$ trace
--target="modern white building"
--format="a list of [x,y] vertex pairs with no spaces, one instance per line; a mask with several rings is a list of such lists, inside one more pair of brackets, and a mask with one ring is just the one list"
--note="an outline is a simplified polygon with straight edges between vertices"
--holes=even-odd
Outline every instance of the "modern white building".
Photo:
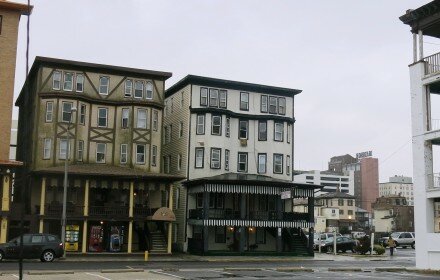
[[438,113],[440,108],[433,106],[432,100],[436,99],[440,93],[440,53],[425,56],[423,45],[426,36],[440,38],[440,23],[439,19],[440,7],[437,1],[433,1],[414,10],[409,10],[399,18],[405,24],[410,26],[413,39],[413,60],[409,66],[410,76],[410,83],[412,127],[413,174],[414,194],[414,215],[416,239],[416,267],[426,269],[440,269],[440,183],[439,170],[434,167],[434,163],[440,159],[439,154],[432,151],[440,146],[440,133],[438,122],[434,120],[436,111]]
[[[179,229],[177,244],[182,244],[183,250],[199,254],[244,254],[257,251],[262,253],[299,254],[307,248],[296,248],[292,242],[299,238],[306,242],[305,236],[299,228],[310,228],[314,226],[313,201],[315,185],[292,182],[293,151],[294,97],[302,91],[299,90],[189,75],[166,90],[164,129],[163,169],[168,173],[185,176],[187,180],[178,188],[185,194],[186,209],[176,211],[177,219],[186,223],[186,227]],[[292,202],[294,198],[305,198],[311,210],[307,213],[297,213],[292,211]],[[312,244],[308,244],[308,254],[313,254]]]
[[327,193],[340,191],[342,193],[347,193],[354,196],[354,171],[347,171],[346,174],[342,173],[327,171],[311,170],[313,171],[297,171],[297,175],[294,175],[294,181],[318,185],[320,185],[324,187],[314,195],[318,196]]
[[409,206],[414,206],[414,193],[412,179],[411,177],[399,176],[389,177],[389,182],[379,184],[379,197],[386,196],[399,196],[405,197],[407,202]]

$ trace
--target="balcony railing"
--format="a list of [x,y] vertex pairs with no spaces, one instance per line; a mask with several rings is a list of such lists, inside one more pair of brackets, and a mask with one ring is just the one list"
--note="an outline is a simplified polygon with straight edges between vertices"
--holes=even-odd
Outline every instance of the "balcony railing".
[[428,184],[428,189],[439,189],[440,187],[440,173],[436,173],[428,175],[428,180],[429,186]]
[[[63,208],[63,204],[46,204],[45,207],[45,215],[46,217],[57,218],[61,218]],[[79,217],[83,216],[84,212],[84,206],[82,205],[71,204],[67,204],[66,209],[66,216],[69,217]],[[40,206],[38,204],[36,207],[36,213],[39,213]]]
[[[274,220],[293,221],[297,221],[301,220],[308,221],[309,219],[309,213],[286,212],[282,213],[282,218],[278,220],[278,216],[276,211],[250,211],[245,215],[244,219],[255,220],[270,221]],[[231,209],[209,209],[209,213],[207,219],[240,219],[240,211]],[[189,219],[204,219],[205,217],[203,209],[189,209]]]
[[440,72],[440,53],[437,53],[430,56],[424,58],[423,60],[425,63],[425,75],[428,75]]
[[89,217],[102,218],[110,218],[108,217],[115,218],[128,218],[129,212],[129,207],[127,206],[115,206],[111,207],[107,206],[93,206],[89,207]]

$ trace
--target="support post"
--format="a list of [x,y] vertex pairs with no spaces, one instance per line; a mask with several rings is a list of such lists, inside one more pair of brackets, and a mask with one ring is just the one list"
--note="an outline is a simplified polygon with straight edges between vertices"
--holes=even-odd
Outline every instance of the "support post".
[[127,253],[132,253],[132,243],[133,227],[133,221],[129,221],[128,236],[128,246]]
[[422,60],[424,58],[423,49],[423,34],[422,30],[420,30],[418,31],[419,43],[419,60]]
[[46,187],[46,179],[47,178],[43,177],[41,182],[41,186],[40,205],[40,214],[39,229],[39,233],[43,233],[44,231],[44,224],[45,206]]
[[370,247],[371,245],[370,249],[371,247],[370,254],[371,255],[373,254],[374,242],[374,235],[375,235],[373,231],[371,234],[371,238],[370,243],[371,243]]
[[313,255],[314,253],[314,247],[313,249],[314,241],[314,229],[315,228],[311,227],[309,229],[308,247],[309,253]]
[[130,182],[129,199],[129,219],[130,217],[128,232],[128,247],[127,251],[128,253],[132,253],[132,246],[133,226],[133,222],[132,220],[133,216],[134,196],[134,182],[132,181]]
[[[247,194],[243,193],[241,194],[240,195],[240,217],[242,220],[246,219],[247,215]],[[239,228],[239,234],[240,238],[239,247],[239,251],[240,253],[244,252],[244,250],[246,243],[246,227],[243,227],[243,226]]]
[[[209,209],[210,193],[206,191],[204,191],[203,196],[203,219],[205,220],[209,219]],[[204,225],[203,228],[203,252],[206,253],[208,252],[209,248],[209,227],[206,225]]]
[[85,219],[83,225],[82,243],[82,252],[84,255],[87,251],[87,236],[88,224],[87,219]]
[[[10,178],[9,174],[5,174],[2,178],[2,185],[3,189],[2,194],[2,205],[1,210],[7,212],[10,210],[9,204],[10,202],[9,194],[10,192]],[[0,244],[2,243],[6,243],[7,239],[8,221],[8,219],[5,215],[2,219],[0,215],[1,220],[0,229]]]
[[337,238],[336,234],[337,234],[336,230],[334,230],[333,233],[333,243],[334,255],[338,254],[337,253],[337,244],[336,240]]
[[[276,210],[277,220],[282,222],[283,218],[282,205],[282,201],[281,196],[277,196],[276,205]],[[277,229],[276,246],[277,252],[281,253],[283,250],[282,233],[282,229],[281,227]]]
[[321,252],[321,232],[318,232],[318,250],[320,254]]
[[314,198],[312,197],[308,197],[308,209],[309,219],[309,223],[314,223]]
[[417,62],[417,34],[415,33],[413,33],[413,61],[414,63]]
[[89,182],[88,178],[85,182],[84,195],[84,216],[87,217],[88,217],[89,211]]
[[[170,254],[171,254],[172,246],[172,222],[169,222],[168,225],[168,240],[167,253]],[[169,189],[169,209],[172,210],[173,208],[173,186],[174,185],[170,184]]]
[[129,218],[132,218],[133,216],[134,197],[134,182],[132,181],[130,182],[129,199]]

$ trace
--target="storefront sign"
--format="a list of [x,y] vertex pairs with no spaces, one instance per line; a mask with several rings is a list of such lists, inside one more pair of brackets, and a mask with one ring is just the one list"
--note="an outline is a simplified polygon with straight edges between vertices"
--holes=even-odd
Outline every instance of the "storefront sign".
[[372,155],[372,151],[367,151],[365,152],[357,153],[356,156],[357,159],[359,159],[367,157],[371,157]]

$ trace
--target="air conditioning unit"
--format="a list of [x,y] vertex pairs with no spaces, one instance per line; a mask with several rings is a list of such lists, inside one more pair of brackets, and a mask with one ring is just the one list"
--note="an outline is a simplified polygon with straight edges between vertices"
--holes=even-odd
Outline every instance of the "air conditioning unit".
[[243,146],[247,146],[247,139],[240,139],[240,145]]

